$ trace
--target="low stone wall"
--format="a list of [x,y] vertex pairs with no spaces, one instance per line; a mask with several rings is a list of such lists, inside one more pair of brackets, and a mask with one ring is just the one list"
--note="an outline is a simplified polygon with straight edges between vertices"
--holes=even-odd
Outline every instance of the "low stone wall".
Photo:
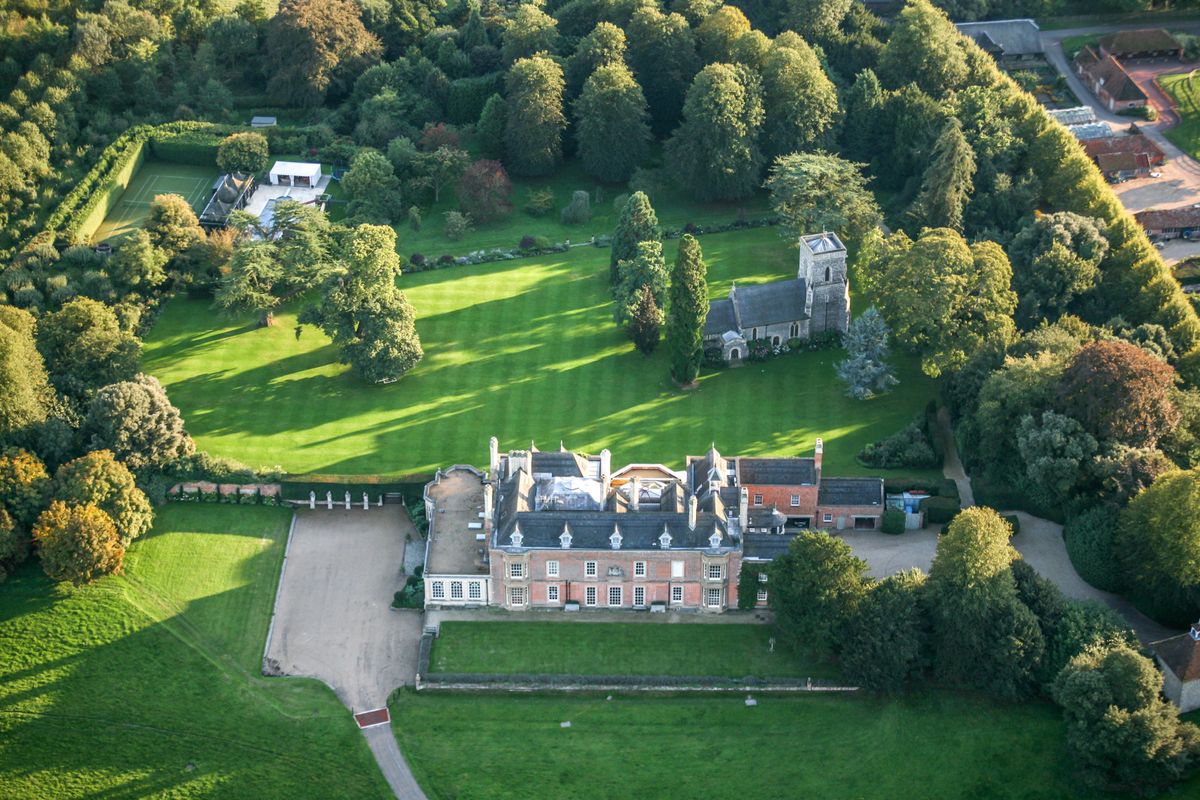
[[205,502],[235,504],[244,504],[283,505],[281,486],[277,484],[245,484],[217,483],[205,481],[179,483],[173,486],[167,492],[167,499],[179,502]]

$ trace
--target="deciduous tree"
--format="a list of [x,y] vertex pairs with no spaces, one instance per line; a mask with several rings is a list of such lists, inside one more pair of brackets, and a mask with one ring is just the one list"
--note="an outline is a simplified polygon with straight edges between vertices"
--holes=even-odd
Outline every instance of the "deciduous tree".
[[256,132],[240,132],[232,134],[221,141],[217,153],[217,165],[223,172],[256,174],[266,169],[269,158],[269,145],[265,136]]
[[540,53],[549,56],[557,55],[559,37],[557,21],[533,4],[528,3],[518,5],[505,25],[502,41],[502,55],[506,63],[512,64],[520,59],[528,58]]
[[729,5],[722,5],[706,17],[696,28],[696,38],[701,59],[705,63],[729,63],[734,61],[733,54],[734,43],[743,35],[751,31],[751,25],[740,9]]
[[1008,249],[1013,265],[1013,282],[1019,298],[1017,320],[1025,328],[1033,327],[1045,319],[1053,320],[1065,313],[1071,301],[1094,286],[1099,277],[1099,265],[1109,250],[1105,234],[1106,226],[1102,220],[1085,217],[1069,212],[1058,212],[1037,217],[1023,226],[1013,239]]
[[622,182],[627,180],[648,154],[651,138],[646,101],[641,89],[623,62],[598,67],[586,81],[574,107],[578,150],[585,172],[603,182]]
[[102,386],[132,378],[138,371],[142,345],[132,333],[122,330],[116,315],[109,306],[88,298],[78,298],[63,305],[60,310],[44,315],[37,325],[37,346],[47,365],[50,381],[59,392],[76,401],[86,401]]
[[360,225],[353,232],[344,246],[343,265],[327,282],[321,302],[302,311],[301,323],[316,325],[330,337],[339,351],[339,362],[351,365],[357,375],[365,381],[378,384],[394,382],[415,367],[424,355],[415,326],[415,312],[405,296],[394,284],[400,273],[400,262],[395,250],[395,231],[388,226]]
[[915,242],[903,233],[896,233],[874,246],[862,270],[866,286],[899,341],[922,352],[922,370],[933,378],[959,368],[990,339],[1010,340],[1015,326],[1011,317],[1017,301],[1010,287],[1012,270],[1002,249],[992,241],[968,245],[959,233],[945,228],[925,230]]
[[188,201],[178,194],[155,195],[150,205],[148,214],[143,226],[153,245],[162,251],[168,258],[172,258],[204,240],[204,231],[200,226],[195,212]]
[[711,64],[696,75],[684,104],[682,122],[665,145],[665,159],[669,170],[680,186],[700,200],[733,200],[749,196],[759,184],[763,158],[759,141],[764,115],[758,79],[745,68],[722,64]]
[[543,54],[517,60],[509,71],[507,79],[507,102],[505,136],[506,163],[512,173],[524,176],[537,176],[547,174],[562,161],[562,136],[567,124],[563,108],[564,82],[561,67]]
[[869,588],[868,565],[854,554],[853,549],[845,542],[822,531],[802,531],[792,541],[786,553],[776,558],[769,567],[770,587],[769,599],[780,631],[791,643],[821,653],[832,654],[840,651],[842,629],[856,614]]
[[349,198],[349,212],[355,217],[374,222],[391,222],[397,218],[402,205],[399,180],[396,176],[392,165],[384,155],[374,150],[363,150],[353,157],[348,170],[341,182]]
[[762,72],[764,109],[763,148],[769,160],[792,153],[829,146],[833,127],[839,115],[837,90],[825,73],[814,51],[800,37],[793,37],[785,47],[777,42],[767,55]]
[[926,576],[919,570],[913,569],[893,574],[880,582],[870,585],[840,635],[840,665],[848,680],[860,687],[876,691],[899,691],[917,684],[928,665],[929,623],[922,594]]
[[949,22],[944,12],[937,8],[928,0],[910,0],[897,17],[896,23],[880,58],[879,67],[880,76],[891,88],[898,88],[914,81],[921,90],[935,97],[940,97],[948,90],[960,88],[967,80],[969,71],[961,36]]
[[700,66],[693,32],[684,16],[675,13],[665,14],[652,4],[644,4],[633,13],[627,28],[629,40],[629,61],[646,95],[652,117],[654,133],[661,137],[671,132],[679,121],[685,96]]
[[625,63],[626,39],[624,31],[610,22],[601,21],[580,42],[567,62],[565,77],[567,97],[572,99],[578,96],[588,78],[600,67]]
[[268,90],[282,105],[318,106],[329,92],[343,93],[364,68],[377,61],[383,51],[378,37],[366,30],[360,18],[361,10],[353,0],[283,0],[276,15],[269,21],[267,38]]
[[179,409],[173,406],[160,382],[151,375],[139,374],[132,379],[111,384],[99,390],[89,405],[82,432],[90,438],[89,448],[96,450],[108,450],[134,470],[165,468],[180,458],[195,451],[194,443],[186,431]]
[[36,347],[34,335],[35,320],[27,311],[0,304],[0,443],[11,440],[14,435],[46,420],[53,402],[53,395],[42,358]]
[[494,160],[477,160],[465,170],[458,183],[458,197],[461,208],[473,218],[481,222],[488,222],[508,216],[513,210],[511,199],[512,193],[512,184],[502,164]]
[[33,535],[43,568],[48,576],[55,580],[70,582],[78,587],[120,570],[125,550],[112,520],[104,511],[91,504],[77,505],[55,501],[39,518],[33,530]]
[[167,254],[157,247],[146,230],[138,229],[122,237],[109,261],[109,274],[115,282],[125,287],[140,291],[148,291],[162,284],[167,278],[164,268],[168,260]]
[[1066,366],[1058,390],[1058,403],[1063,411],[1083,424],[1084,428],[1102,441],[1118,442],[1133,447],[1151,447],[1179,424],[1180,416],[1171,399],[1171,392],[1176,380],[1176,371],[1163,361],[1124,341],[1097,341],[1083,346]]
[[153,522],[153,510],[145,494],[136,486],[134,477],[127,467],[115,459],[109,450],[92,451],[59,467],[54,478],[52,493],[53,499],[72,506],[93,505],[104,511],[115,525],[121,543],[125,546],[149,530]]
[[1148,488],[1132,499],[1121,515],[1114,543],[1115,554],[1124,568],[1125,584],[1141,610],[1167,624],[1182,626],[1194,621],[1200,613],[1200,469],[1187,471],[1175,471],[1162,475]]

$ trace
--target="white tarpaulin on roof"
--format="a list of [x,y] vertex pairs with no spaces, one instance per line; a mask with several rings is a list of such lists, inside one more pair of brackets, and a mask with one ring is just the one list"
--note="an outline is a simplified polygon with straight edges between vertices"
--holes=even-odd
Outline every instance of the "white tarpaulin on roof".
[[275,184],[289,184],[294,185],[298,183],[314,186],[318,183],[321,177],[321,167],[319,163],[276,161],[270,171],[270,183]]

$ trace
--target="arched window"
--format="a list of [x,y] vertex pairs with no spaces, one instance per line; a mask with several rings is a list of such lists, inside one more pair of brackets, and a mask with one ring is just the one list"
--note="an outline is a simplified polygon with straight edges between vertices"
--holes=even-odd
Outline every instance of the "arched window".
[[781,340],[779,336],[773,336],[772,339],[772,345],[774,346],[778,346],[781,344]]
[[759,338],[758,335],[757,327],[753,328],[752,329],[752,334],[751,338],[752,340],[756,340]]
[[831,268],[826,266],[825,273],[825,281],[830,283],[831,279]]
[[737,347],[730,350],[730,360],[735,361],[740,359],[740,351]]
[[793,322],[790,327],[790,338],[799,338],[799,325],[797,322]]

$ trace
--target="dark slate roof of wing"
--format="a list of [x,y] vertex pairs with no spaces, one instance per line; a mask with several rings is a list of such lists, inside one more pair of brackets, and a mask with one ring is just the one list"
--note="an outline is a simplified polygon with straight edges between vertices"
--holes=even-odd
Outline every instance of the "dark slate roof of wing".
[[814,458],[762,458],[740,457],[738,461],[738,473],[740,484],[789,486],[810,485],[816,483],[816,471]]
[[1029,55],[1043,52],[1039,27],[1032,19],[1013,19],[981,22],[960,23],[955,25],[961,33],[972,38],[986,50],[985,42],[989,40],[1000,48],[1004,55]]
[[808,319],[810,315],[806,312],[807,290],[806,281],[803,277],[794,279],[758,285],[737,286],[732,300],[737,304],[737,317],[743,329],[799,320]]
[[818,491],[818,504],[824,506],[860,506],[883,505],[884,495],[884,486],[882,478],[823,478]]
[[738,330],[733,304],[729,298],[717,300],[711,301],[703,330],[703,336],[718,336],[730,330]]
[[1180,49],[1182,45],[1173,35],[1160,27],[1151,29],[1123,30],[1114,32],[1101,37],[1098,42],[1104,50],[1116,55],[1163,51],[1171,51]]
[[661,512],[522,512],[504,521],[496,533],[495,545],[499,547],[512,546],[511,536],[516,526],[520,528],[523,548],[560,548],[564,525],[568,525],[572,538],[571,550],[612,550],[610,539],[615,525],[622,537],[621,550],[660,550],[659,539],[665,527],[672,537],[670,549],[708,549],[710,536],[716,531],[722,535],[721,547],[733,547],[734,543],[727,530],[724,522],[711,513],[699,513],[695,530],[689,530],[687,514]]
[[786,532],[782,534],[756,533],[748,533],[743,536],[743,556],[747,559],[756,559],[771,560],[785,553],[796,535],[796,532]]
[[591,477],[588,469],[586,460],[571,452],[550,452],[534,451],[532,455],[532,473],[537,474],[548,473],[558,477]]

